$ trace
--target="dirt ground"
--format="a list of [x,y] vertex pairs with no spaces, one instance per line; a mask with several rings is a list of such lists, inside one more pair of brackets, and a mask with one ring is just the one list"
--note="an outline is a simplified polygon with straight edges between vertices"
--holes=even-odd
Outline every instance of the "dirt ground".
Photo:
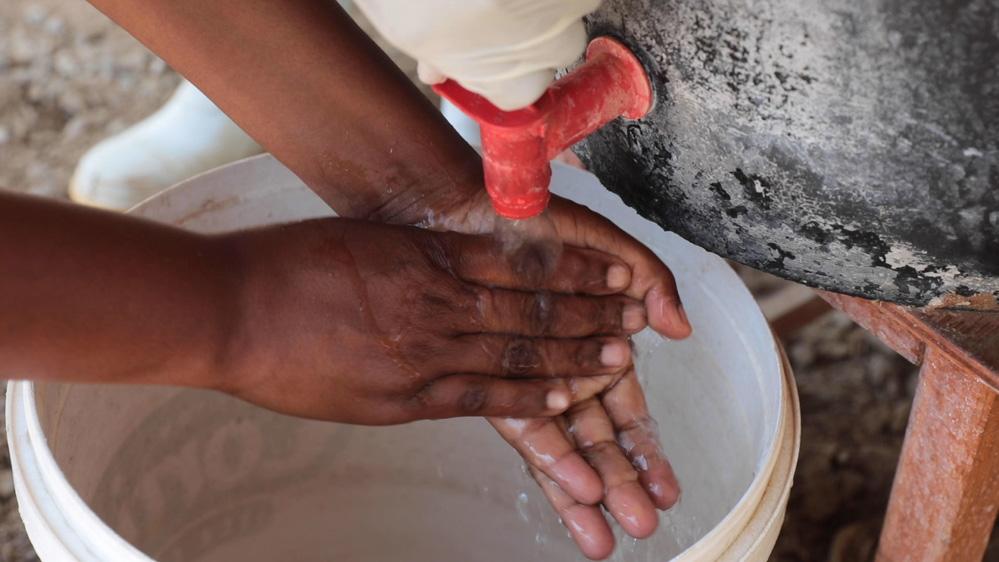
[[[806,561],[856,562],[870,559],[888,493],[916,382],[916,370],[839,314],[829,314],[786,342],[800,389],[804,426],[801,458],[785,527],[772,560],[781,562]],[[62,198],[76,160],[92,143],[127,126],[161,104],[179,81],[175,73],[81,0],[3,0],[0,4],[0,185],[14,190]],[[6,441],[0,430],[0,562],[22,562],[37,560],[23,532],[12,491]],[[773,288],[774,280],[749,273],[746,279],[757,292]],[[999,560],[991,551],[988,560]]]

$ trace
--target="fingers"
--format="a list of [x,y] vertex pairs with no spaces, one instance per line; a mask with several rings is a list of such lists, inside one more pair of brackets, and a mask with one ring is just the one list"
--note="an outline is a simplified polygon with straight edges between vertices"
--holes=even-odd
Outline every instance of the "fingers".
[[578,503],[570,496],[554,481],[541,471],[531,466],[529,470],[569,531],[573,539],[586,557],[592,560],[601,560],[608,557],[613,551],[615,543],[613,535],[599,507]]
[[629,335],[638,332],[646,326],[645,308],[641,302],[622,296],[598,296],[590,297],[553,294],[542,294],[500,289],[482,289],[474,290],[476,315],[460,315],[455,320],[455,329],[469,333],[488,333],[540,337],[576,338],[600,335]]
[[463,373],[473,373],[514,378],[529,377],[583,377],[621,372],[631,361],[631,348],[625,338],[599,337],[580,339],[525,338],[510,336],[470,334],[456,338],[454,344],[441,356],[448,369]]
[[654,504],[640,482],[638,474],[616,441],[614,428],[601,403],[595,399],[590,399],[573,406],[567,414],[570,432],[583,456],[597,471],[604,483],[605,492],[603,504],[628,534],[636,538],[646,538],[654,532],[658,524],[658,517]]
[[[567,294],[607,295],[617,293],[627,288],[631,283],[631,270],[623,261],[609,254],[595,250],[568,246],[550,250],[542,243],[538,246],[530,244],[523,245],[519,251],[514,253],[507,252],[492,236],[461,236],[460,241],[450,245],[449,265],[457,276],[464,280],[484,286],[529,291],[549,291]],[[553,240],[556,245],[561,246],[561,241]],[[545,263],[552,259],[555,264]]]
[[603,485],[598,475],[576,451],[569,437],[555,419],[547,418],[522,419],[518,418],[489,418],[490,422],[501,436],[518,451],[529,466],[544,473],[560,486],[562,490],[577,502],[585,504],[597,504],[603,496]]
[[601,398],[604,407],[618,433],[618,441],[638,473],[641,482],[658,509],[668,509],[676,503],[680,495],[680,486],[671,466],[662,450],[656,424],[649,414],[644,395],[633,368]]
[[411,398],[413,419],[434,419],[469,416],[536,417],[560,415],[570,404],[571,395],[563,380],[511,380],[483,375],[459,374],[439,378],[427,384]]
[[665,510],[676,504],[680,495],[680,488],[672,468],[661,448],[657,429],[652,419],[645,422],[636,422],[619,429],[618,438],[621,447],[637,471],[642,485],[658,509]]
[[565,379],[571,393],[573,405],[594,397],[598,397],[611,388],[624,376],[625,371],[619,371],[610,375],[599,375],[584,377],[576,377]]
[[673,275],[652,251],[623,231],[610,221],[586,208],[561,198],[553,198],[550,207],[552,217],[561,237],[566,243],[610,253],[624,261],[631,269],[631,282],[624,294],[644,302],[648,311],[649,325],[658,332],[670,338],[681,339],[690,335],[692,329],[681,302]]

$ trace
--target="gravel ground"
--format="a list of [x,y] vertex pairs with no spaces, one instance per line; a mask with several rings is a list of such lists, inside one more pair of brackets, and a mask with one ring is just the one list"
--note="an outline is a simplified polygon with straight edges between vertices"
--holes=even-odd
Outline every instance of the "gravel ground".
[[[830,314],[786,342],[801,393],[804,427],[801,460],[785,527],[773,559],[779,561],[819,561],[854,562],[869,559],[877,536],[916,381],[915,369],[839,314]],[[64,198],[68,180],[77,159],[92,143],[127,126],[162,103],[179,81],[174,72],[81,0],[4,0],[0,5],[0,186],[20,191]],[[37,559],[24,535],[12,493],[5,437],[0,433],[0,562],[24,562]],[[774,285],[761,275],[749,275],[746,280],[760,292]]]
[[50,196],[64,196],[76,160],[93,143],[139,119],[163,102],[178,82],[177,76],[162,62],[82,0],[4,0],[0,5],[0,187]]
[[891,484],[917,379],[915,368],[840,314],[830,314],[804,330],[786,344],[796,375],[801,401],[803,425],[801,454],[787,518],[774,558],[782,562],[827,560],[841,562],[869,560],[872,555]]

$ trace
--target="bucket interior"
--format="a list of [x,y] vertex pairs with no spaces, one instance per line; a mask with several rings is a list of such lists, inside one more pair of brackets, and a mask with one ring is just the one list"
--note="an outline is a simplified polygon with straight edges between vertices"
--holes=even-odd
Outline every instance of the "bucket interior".
[[[186,389],[50,384],[35,385],[38,416],[52,452],[70,485],[109,527],[151,557],[162,561],[405,560],[414,562],[528,560],[583,560],[535,484],[526,476],[518,455],[481,419],[463,419],[374,428],[299,420],[260,409],[220,394]],[[778,359],[768,327],[745,287],[723,261],[644,221],[584,172],[558,167],[552,190],[596,208],[658,252],[675,273],[695,332],[687,341],[667,342],[648,332],[636,337],[637,364],[653,415],[659,420],[663,444],[684,490],[680,504],[662,516],[659,531],[646,541],[620,540],[614,560],[670,560],[702,539],[736,507],[774,452],[782,383]],[[144,205],[137,214],[202,231],[222,231],[331,214],[328,208],[270,157],[258,157],[193,179]]]

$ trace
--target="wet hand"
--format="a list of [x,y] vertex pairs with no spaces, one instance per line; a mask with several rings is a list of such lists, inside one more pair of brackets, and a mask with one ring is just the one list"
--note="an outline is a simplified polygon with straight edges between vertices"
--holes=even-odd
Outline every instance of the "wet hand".
[[568,247],[560,255],[555,274],[539,279],[510,266],[491,237],[438,232],[343,219],[324,219],[226,235],[219,240],[238,256],[238,304],[234,307],[233,336],[219,354],[226,376],[221,389],[256,404],[292,415],[359,424],[390,424],[422,419],[475,415],[514,417],[559,415],[571,405],[571,390],[564,377],[606,376],[620,371],[631,359],[626,337],[644,327],[641,303],[618,293],[630,281],[625,264],[612,256],[592,250]]
[[[667,509],[676,503],[681,488],[659,444],[658,435],[633,368],[626,369],[621,375],[573,381],[573,405],[565,415],[547,419],[490,419],[495,428],[521,455],[584,554],[593,559],[607,558],[614,549],[614,538],[598,504],[602,503],[628,534],[641,539],[654,532],[658,520],[655,509]],[[612,254],[629,266],[629,279],[621,293],[643,303],[648,325],[667,338],[680,339],[689,336],[692,330],[681,303],[672,274],[653,252],[594,211],[553,195],[548,214],[562,243]],[[491,232],[495,219],[483,191],[451,206],[450,212],[438,219],[449,229],[477,232]]]
[[518,419],[514,418],[491,418],[490,423],[523,457],[531,474],[538,483],[582,552],[591,559],[604,559],[612,553],[615,543],[611,529],[600,508],[601,503],[625,532],[636,538],[646,538],[654,532],[658,523],[657,509],[668,509],[676,503],[680,493],[679,484],[660,446],[657,426],[649,414],[634,368],[630,367],[621,375],[603,376],[572,380],[573,404],[564,415],[551,418]]
[[[552,222],[557,235],[564,244],[576,247],[587,248],[610,254],[623,261],[630,269],[630,280],[621,293],[644,302],[650,327],[662,335],[672,339],[684,339],[692,333],[692,328],[687,318],[672,274],[653,252],[607,219],[584,206],[553,194],[546,214]],[[496,218],[485,190],[481,189],[475,192],[455,194],[456,200],[449,203],[445,212],[437,212],[435,224],[430,226],[453,231],[472,233],[493,232]]]

